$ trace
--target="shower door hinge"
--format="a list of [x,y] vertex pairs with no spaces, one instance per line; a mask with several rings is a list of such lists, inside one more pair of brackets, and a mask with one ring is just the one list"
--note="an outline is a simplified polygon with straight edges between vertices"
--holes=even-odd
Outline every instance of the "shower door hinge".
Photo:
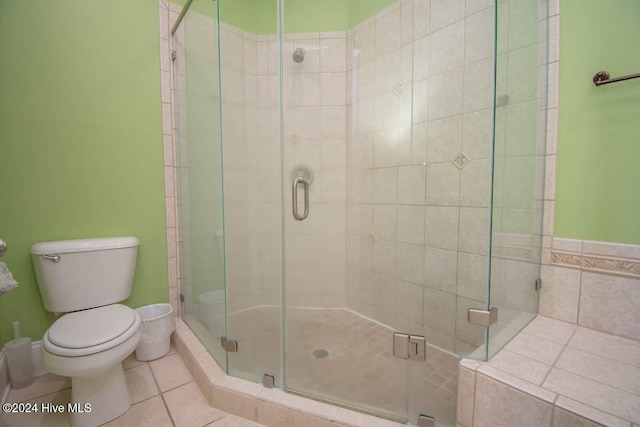
[[537,291],[539,291],[541,288],[542,284],[542,280],[541,278],[537,278],[535,281],[534,289]]
[[180,302],[184,302],[184,294],[180,293],[179,296],[179,298]]
[[418,423],[418,427],[435,427],[435,420],[433,417],[420,414],[419,416]]
[[265,374],[264,373],[262,382],[264,387],[267,388],[273,388],[275,384],[275,379],[274,375],[269,374]]
[[238,350],[238,342],[233,340],[230,340],[225,337],[221,337],[221,345],[226,352],[237,352]]
[[424,336],[410,335],[396,332],[393,336],[393,352],[394,356],[405,359],[424,361],[426,360],[426,340]]
[[177,53],[176,50],[172,50],[171,53],[171,60],[174,61],[175,61],[177,57]]
[[488,327],[495,323],[498,319],[498,308],[494,307],[489,310],[479,309],[474,309],[472,308],[468,309],[468,323],[475,325],[483,326]]

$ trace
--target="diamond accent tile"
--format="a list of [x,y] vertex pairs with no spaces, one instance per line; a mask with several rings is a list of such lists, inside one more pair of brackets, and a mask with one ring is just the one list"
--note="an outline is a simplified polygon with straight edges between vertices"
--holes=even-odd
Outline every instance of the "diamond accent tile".
[[294,146],[298,145],[301,141],[301,139],[294,134],[288,138],[288,142],[292,145]]
[[469,162],[471,160],[466,154],[461,151],[460,151],[453,160],[453,162],[459,169],[463,169]]
[[400,97],[405,91],[407,87],[407,86],[404,82],[400,81],[398,81],[393,87],[392,91],[396,96]]
[[379,239],[378,239],[377,235],[373,232],[372,232],[369,234],[367,239],[370,245],[375,245]]

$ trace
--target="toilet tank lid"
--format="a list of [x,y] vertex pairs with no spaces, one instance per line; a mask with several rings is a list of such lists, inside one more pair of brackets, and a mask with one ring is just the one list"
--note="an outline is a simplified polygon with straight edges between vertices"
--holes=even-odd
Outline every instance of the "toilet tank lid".
[[117,237],[101,238],[83,239],[56,241],[42,242],[34,244],[31,249],[31,253],[36,255],[47,254],[55,254],[68,253],[85,252],[109,249],[117,249],[122,248],[135,247],[139,245],[139,240],[135,237],[129,236],[127,237]]

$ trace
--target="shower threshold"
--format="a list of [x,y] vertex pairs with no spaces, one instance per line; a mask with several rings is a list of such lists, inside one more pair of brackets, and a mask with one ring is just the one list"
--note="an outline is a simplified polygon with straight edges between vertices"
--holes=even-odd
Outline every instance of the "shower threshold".
[[[407,402],[426,410],[444,426],[455,424],[455,411],[459,357],[427,344],[426,362],[407,361],[393,356],[392,340],[394,329],[347,309],[337,309],[292,307],[287,309],[286,367],[285,371],[286,383],[284,389],[288,393],[398,422],[406,423]],[[230,375],[257,382],[264,373],[264,366],[280,367],[280,333],[281,307],[260,306],[230,314],[229,321],[232,325],[233,339],[238,341],[241,352],[229,354]],[[278,372],[276,382],[282,384],[282,376]]]

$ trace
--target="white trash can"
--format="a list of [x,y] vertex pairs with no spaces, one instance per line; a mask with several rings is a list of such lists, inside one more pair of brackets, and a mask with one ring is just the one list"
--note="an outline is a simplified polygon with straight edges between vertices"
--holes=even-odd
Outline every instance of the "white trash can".
[[136,359],[140,361],[147,361],[157,359],[168,353],[170,348],[170,337],[175,329],[175,322],[171,305],[167,303],[160,303],[141,307],[136,309],[142,320],[143,326],[143,336],[136,350]]
[[224,335],[224,331],[225,325],[224,321],[225,317],[225,290],[215,290],[206,292],[198,296],[195,312],[196,316],[209,332],[214,336],[220,336]]

